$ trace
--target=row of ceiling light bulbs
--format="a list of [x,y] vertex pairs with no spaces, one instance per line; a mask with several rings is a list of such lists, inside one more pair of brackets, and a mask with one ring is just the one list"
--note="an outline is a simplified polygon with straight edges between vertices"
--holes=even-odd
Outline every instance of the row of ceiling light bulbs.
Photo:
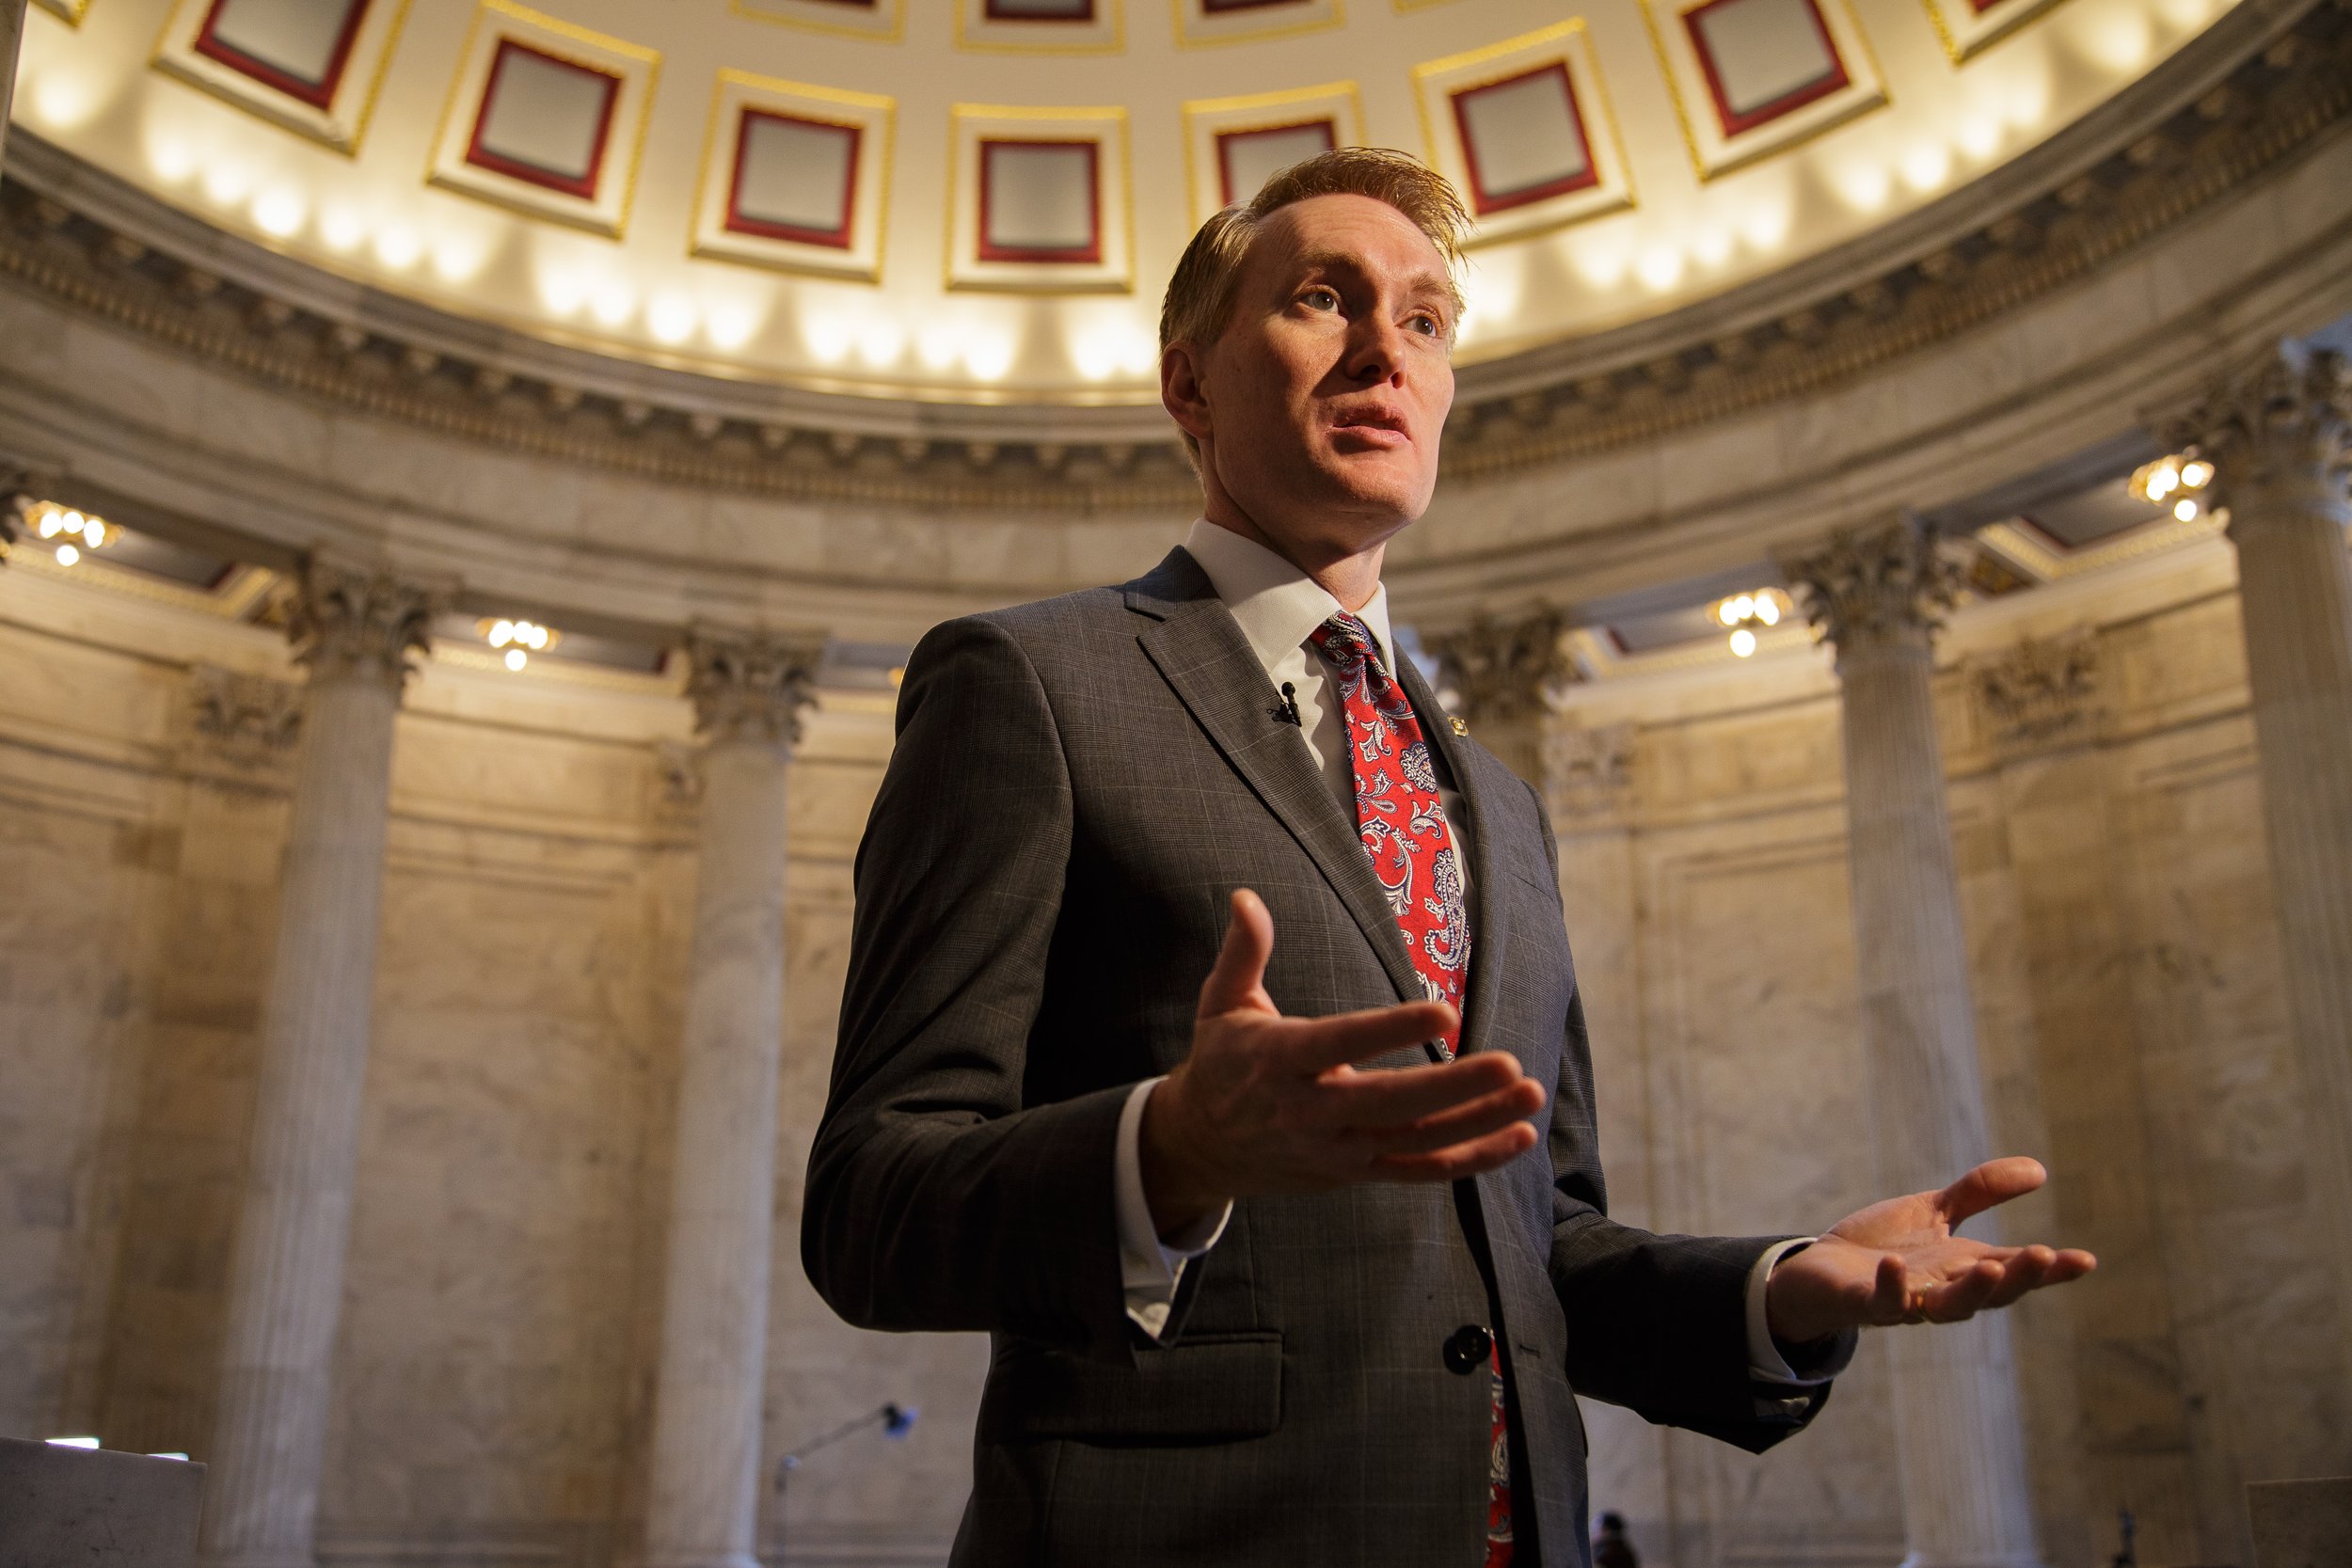
[[1719,626],[1728,630],[1728,646],[1735,657],[1744,659],[1753,656],[1758,648],[1758,630],[1777,626],[1785,614],[1785,596],[1777,589],[1764,588],[1724,598],[1716,604],[1714,616]]
[[55,541],[55,556],[59,565],[72,566],[79,562],[85,550],[95,550],[113,541],[120,531],[97,516],[51,502],[40,502],[27,509],[26,520],[42,541]]
[[531,653],[547,651],[560,641],[562,634],[549,627],[528,620],[502,618],[485,618],[477,623],[477,628],[493,650],[501,652],[503,664],[509,671],[519,672],[527,666]]
[[2134,473],[2128,486],[2135,496],[2158,506],[2169,502],[2173,518],[2184,523],[2195,521],[2207,508],[2203,493],[2217,475],[2212,462],[2190,454],[2172,454],[2142,467]]

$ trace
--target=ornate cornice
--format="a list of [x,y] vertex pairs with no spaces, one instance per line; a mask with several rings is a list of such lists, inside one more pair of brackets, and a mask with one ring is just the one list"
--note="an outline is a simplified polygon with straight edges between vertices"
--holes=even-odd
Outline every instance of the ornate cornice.
[[[19,131],[12,144],[0,239],[0,274],[99,316],[269,383],[456,436],[669,483],[816,500],[996,511],[1137,511],[1195,505],[1198,487],[1176,445],[1134,409],[916,408],[850,397],[827,399],[611,361],[376,296],[319,274],[296,287],[297,265],[195,222]],[[1918,225],[1934,242],[1871,273],[1809,263],[1739,292],[1754,302],[1710,301],[1623,333],[1467,367],[1444,448],[1449,477],[1489,477],[1619,448],[1824,388],[1968,329],[2062,286],[2201,210],[2352,117],[2352,30],[2342,3],[2310,5],[2287,24],[2244,7],[2132,89],[2154,123],[2108,118],[2061,133],[1979,186],[2018,186],[2020,196],[1958,235]],[[2225,35],[2249,53],[2207,87]],[[1973,186],[1930,211],[1982,201]],[[2168,112],[2186,86],[2195,102]]]
[[771,745],[792,745],[801,737],[801,712],[815,701],[814,680],[824,655],[824,640],[819,634],[730,630],[701,624],[691,629],[687,645],[690,666],[687,693],[694,707],[697,730],[715,741],[743,740]]
[[298,659],[310,668],[312,679],[375,679],[398,688],[410,673],[409,655],[429,652],[431,621],[440,597],[430,589],[401,581],[385,571],[352,568],[314,557],[304,563],[297,591],[289,606],[288,634]]
[[1578,673],[1563,643],[1568,622],[1561,610],[1547,606],[1525,617],[1502,622],[1481,610],[1466,628],[1422,633],[1423,647],[1439,660],[1452,680],[1465,716],[1472,721],[1509,721],[1545,712],[1547,689],[1572,681]]
[[1937,535],[1912,514],[1872,529],[1838,531],[1814,550],[1782,556],[1778,564],[1803,602],[1809,623],[1835,644],[1840,659],[1859,651],[1894,644],[1924,646],[1954,601],[1962,575],[1960,565],[1940,548]]

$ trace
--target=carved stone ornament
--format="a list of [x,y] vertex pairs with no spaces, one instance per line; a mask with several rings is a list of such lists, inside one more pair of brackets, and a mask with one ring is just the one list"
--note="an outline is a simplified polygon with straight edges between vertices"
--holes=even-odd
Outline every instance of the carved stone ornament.
[[1888,523],[1870,529],[1839,531],[1820,549],[1780,558],[1781,570],[1802,598],[1809,623],[1834,642],[1841,656],[1893,641],[1924,643],[1941,623],[1940,611],[1952,606],[1961,577],[1959,565],[1941,551],[1935,532],[1909,513]]
[[655,742],[653,779],[649,805],[652,824],[659,832],[676,834],[691,829],[699,819],[704,784],[699,748],[683,741],[665,739]]
[[2211,380],[2189,407],[2171,419],[2155,421],[2160,439],[2169,450],[2193,450],[2216,465],[2211,495],[2216,507],[2230,506],[2232,485],[2292,483],[2298,479],[2328,484],[2339,479],[2352,460],[2352,362],[2339,352],[2287,339],[2257,360]]
[[2098,724],[2100,671],[2097,643],[2091,633],[2078,632],[2058,640],[2028,639],[1972,665],[1971,680],[1986,717],[1992,739],[2002,748],[2020,750],[2064,744],[2089,737]]
[[303,689],[295,684],[258,674],[199,665],[191,671],[191,725],[195,751],[205,763],[224,765],[233,772],[261,773],[284,765],[299,734],[303,708]]
[[34,499],[30,493],[31,478],[29,472],[21,467],[0,459],[0,561],[5,561],[9,549],[20,536],[26,511]]
[[1564,722],[1547,727],[1541,742],[1542,779],[1547,805],[1555,816],[1575,817],[1604,812],[1619,804],[1630,786],[1635,728],[1629,721],[1593,727],[1574,726]]
[[697,729],[714,741],[740,739],[773,745],[797,743],[801,733],[800,711],[814,701],[814,679],[824,654],[821,635],[734,631],[700,626],[691,631],[687,649],[691,663],[688,694],[694,706]]
[[427,589],[403,582],[382,570],[355,569],[314,558],[305,562],[298,590],[290,607],[288,633],[298,658],[310,668],[312,678],[375,678],[397,686],[404,683],[410,670],[409,654],[429,651],[431,619],[437,610],[437,595]]
[[1510,721],[1547,711],[1546,690],[1573,680],[1578,672],[1562,645],[1567,624],[1560,610],[1545,606],[1527,617],[1501,622],[1481,610],[1467,627],[1448,632],[1423,632],[1423,646],[1443,664],[1457,692],[1466,716],[1473,721]]

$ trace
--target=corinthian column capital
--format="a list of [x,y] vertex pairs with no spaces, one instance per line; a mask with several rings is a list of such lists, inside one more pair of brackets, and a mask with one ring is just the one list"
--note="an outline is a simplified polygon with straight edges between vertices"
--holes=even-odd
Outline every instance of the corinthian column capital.
[[694,706],[697,730],[714,740],[742,739],[771,745],[791,745],[801,737],[800,711],[814,701],[814,678],[822,659],[824,641],[820,634],[741,631],[699,625],[690,631],[687,650],[691,663],[688,694]]
[[1841,530],[1814,550],[1782,556],[1778,565],[1803,600],[1808,620],[1836,644],[1840,658],[1867,648],[1891,644],[1924,646],[1941,622],[1941,610],[1950,608],[1960,578],[1959,567],[1940,552],[1935,533],[1909,513],[1867,530]]
[[1546,606],[1520,619],[1499,620],[1480,610],[1466,628],[1423,634],[1423,644],[1443,665],[1453,680],[1466,716],[1472,721],[1509,721],[1543,712],[1546,689],[1572,680],[1577,673],[1562,644],[1567,623],[1561,610]]
[[2207,381],[2190,404],[2171,417],[2154,421],[2160,440],[2171,450],[2193,449],[2215,465],[2214,499],[2217,505],[2232,506],[2232,491],[2302,482],[2327,487],[2352,463],[2352,363],[2338,352],[2286,339],[2258,358]]
[[298,659],[310,667],[313,680],[327,678],[374,679],[398,689],[410,671],[409,654],[428,651],[431,620],[441,605],[439,593],[404,580],[380,568],[357,568],[313,557],[304,562],[287,629]]

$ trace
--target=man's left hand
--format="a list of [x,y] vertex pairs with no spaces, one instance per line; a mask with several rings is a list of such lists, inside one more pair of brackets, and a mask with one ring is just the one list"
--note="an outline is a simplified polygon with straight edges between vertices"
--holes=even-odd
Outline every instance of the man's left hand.
[[1995,1246],[1956,1236],[1953,1228],[1970,1216],[2041,1187],[2047,1174],[2037,1161],[2023,1156],[1988,1161],[1946,1188],[1881,1201],[1847,1217],[1811,1244],[1776,1265],[1767,1288],[1767,1313],[1771,1334],[1785,1344],[1804,1344],[1861,1325],[1960,1322],[1981,1310],[2006,1307],[2029,1291],[2074,1279],[2092,1271],[2097,1260],[2087,1251],[2044,1245]]

